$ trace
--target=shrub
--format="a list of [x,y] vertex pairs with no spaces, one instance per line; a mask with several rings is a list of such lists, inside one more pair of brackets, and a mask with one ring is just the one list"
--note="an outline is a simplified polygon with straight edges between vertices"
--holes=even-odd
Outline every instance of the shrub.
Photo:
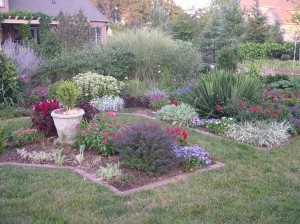
[[0,124],[0,155],[3,151],[4,153],[4,151],[6,147],[6,143],[7,141],[5,135],[4,126],[3,128],[2,124]]
[[190,146],[186,146],[180,147],[176,145],[173,150],[176,155],[176,157],[180,159],[181,163],[181,167],[186,171],[192,171],[202,166],[206,166],[212,163],[212,159],[210,157],[209,153],[204,150],[204,149],[199,147],[198,145]]
[[282,142],[287,141],[290,136],[289,133],[292,127],[290,123],[286,122],[279,123],[275,122],[270,123],[258,121],[259,122],[247,122],[239,124],[233,125],[225,134],[226,136],[239,142],[251,144],[257,146],[265,146],[270,147],[275,144]]
[[269,75],[264,77],[263,81],[265,85],[269,85],[275,82],[282,81],[282,80],[286,81],[290,81],[290,79],[288,75],[284,74],[278,74],[274,75]]
[[234,72],[237,68],[238,61],[237,54],[235,51],[236,50],[232,47],[223,47],[218,55],[217,60],[217,68],[219,69],[223,69],[225,70]]
[[115,135],[113,143],[116,149],[120,154],[122,161],[126,167],[137,168],[137,169],[152,173],[167,173],[177,167],[178,163],[175,155],[173,151],[174,140],[172,136],[168,133],[157,123],[136,123],[128,126],[120,132]]
[[193,117],[198,115],[197,114],[195,111],[195,109],[188,105],[183,103],[182,103],[177,106],[173,104],[174,105],[167,105],[161,108],[161,110],[157,111],[157,114],[158,118],[164,121],[171,122],[173,126],[174,125],[178,124],[180,126],[184,124],[184,125],[188,125],[188,121]]
[[83,114],[83,119],[87,121],[91,121],[94,117],[96,115],[100,113],[100,112],[97,108],[96,109],[92,103],[89,103],[84,100],[82,100],[78,106],[79,108],[84,110],[85,112],[84,116]]
[[30,129],[32,128],[24,129],[22,128],[18,130],[14,132],[13,132],[10,138],[11,140],[8,145],[10,148],[22,146],[27,144],[41,141],[44,137],[43,133],[40,132],[36,129]]
[[124,109],[124,100],[121,98],[117,96],[118,97],[109,96],[105,96],[101,98],[97,98],[92,100],[92,104],[100,111],[119,111]]
[[23,100],[20,94],[20,90],[18,84],[18,78],[12,65],[10,59],[6,57],[2,51],[0,51],[0,75],[1,73],[0,80],[0,105],[3,104],[9,104],[11,105],[17,102],[23,101]]
[[54,100],[48,100],[50,101],[45,100],[40,103],[36,103],[33,110],[32,115],[32,126],[38,130],[45,133],[47,137],[48,136],[55,136],[57,133],[54,123],[53,119],[51,116],[51,112],[54,110],[59,108],[59,104],[56,99],[52,99]]
[[29,76],[33,75],[34,74],[39,70],[42,64],[43,60],[42,58],[35,53],[34,48],[33,46],[28,44],[26,46],[17,43],[13,43],[11,39],[9,39],[4,42],[3,49],[6,55],[6,56],[10,58],[15,69],[18,75],[19,74],[25,74]]
[[120,80],[122,80],[130,75],[133,67],[133,56],[128,50],[108,48],[102,48],[98,47],[94,48],[85,50],[77,50],[70,52],[64,52],[49,60],[43,65],[40,71],[35,78],[39,79],[44,78],[50,78],[52,82],[62,79],[71,79],[79,73],[85,73],[89,71],[92,71],[96,73],[112,76]]
[[49,85],[48,86],[48,94],[47,98],[50,99],[57,98],[57,91],[59,87],[62,83],[62,81],[58,81],[53,83]]
[[217,70],[201,78],[199,82],[184,93],[181,97],[183,101],[193,106],[201,117],[212,117],[235,116],[238,112],[239,105],[241,100],[247,100],[250,102],[257,100],[259,91],[259,86],[256,80],[248,76],[242,75],[233,75],[221,70]]
[[43,32],[40,32],[40,42],[38,45],[38,49],[40,54],[48,58],[54,58],[59,55],[62,51],[62,48],[59,42],[58,36],[57,32],[51,29]]
[[280,59],[282,60],[280,61],[286,61],[291,60],[291,56],[287,54],[282,54]]
[[58,87],[57,92],[58,100],[63,104],[64,108],[68,111],[72,109],[76,104],[77,98],[79,94],[79,92],[73,82],[69,81],[65,81],[61,83],[62,84]]
[[84,145],[86,149],[90,149],[99,151],[103,156],[108,156],[114,153],[116,151],[112,145],[112,141],[111,140],[118,125],[115,118],[114,120],[115,114],[111,112],[106,112],[108,113],[96,115],[93,120],[89,122],[82,121],[81,123],[76,125],[77,132],[75,137],[76,145],[79,147]]
[[160,75],[158,65],[162,66],[171,63],[171,58],[174,53],[174,49],[176,48],[176,45],[172,38],[164,33],[158,30],[153,30],[134,29],[121,32],[117,33],[110,38],[108,42],[108,46],[125,50],[133,53],[134,57],[134,67],[135,69],[133,75],[135,76],[129,78],[137,78],[141,80],[152,80],[159,79]]
[[128,94],[122,94],[121,96],[124,101],[125,105],[125,107],[142,107],[147,108],[149,107],[150,101],[149,97],[146,97],[142,96],[138,97],[132,96]]
[[111,76],[105,76],[97,74],[97,73],[88,72],[83,74],[79,74],[73,78],[74,83],[78,89],[79,91],[79,97],[84,100],[89,101],[96,97],[103,97],[106,95],[115,96],[119,94],[120,90],[123,86],[123,82],[119,82],[118,80]]

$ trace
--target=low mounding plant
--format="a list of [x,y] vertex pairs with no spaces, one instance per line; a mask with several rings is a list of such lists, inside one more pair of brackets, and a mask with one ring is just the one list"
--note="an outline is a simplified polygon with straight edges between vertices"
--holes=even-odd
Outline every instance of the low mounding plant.
[[256,80],[248,76],[244,75],[235,75],[221,70],[217,70],[201,78],[199,82],[188,90],[182,96],[183,101],[193,106],[201,117],[213,117],[234,116],[238,114],[239,105],[241,100],[248,100],[250,103],[258,99],[259,87]]
[[136,123],[128,126],[124,129],[115,135],[113,142],[114,146],[119,153],[121,157],[122,161],[126,167],[137,168],[137,169],[152,173],[167,173],[177,167],[178,163],[177,159],[173,150],[173,146],[175,142],[171,134],[167,133],[158,123]]
[[5,150],[6,146],[6,141],[5,132],[3,127],[1,123],[0,125],[0,154]]
[[51,112],[59,108],[59,104],[57,100],[55,98],[52,100],[45,100],[39,103],[36,103],[32,112],[31,119],[32,117],[32,126],[38,130],[45,133],[47,137],[48,136],[53,136],[57,135],[57,132],[54,123],[53,119],[51,116]]
[[177,106],[173,104],[171,105],[167,105],[161,108],[161,110],[157,111],[157,114],[158,118],[164,121],[171,122],[173,126],[174,125],[178,125],[180,126],[184,124],[184,125],[188,125],[191,118],[197,116],[197,114],[195,111],[195,109],[188,105],[184,103],[181,103]]
[[212,159],[210,157],[209,153],[207,152],[202,148],[197,145],[191,146],[185,146],[181,147],[177,145],[175,146],[174,147],[174,151],[176,155],[176,157],[180,159],[181,161],[181,167],[186,171],[192,171],[199,168],[202,165],[206,166],[212,163]]
[[122,173],[119,167],[119,163],[113,164],[108,163],[107,162],[106,167],[100,166],[98,170],[97,169],[95,176],[101,179],[107,180],[111,180],[111,179],[120,177]]
[[58,88],[57,93],[58,99],[63,105],[66,110],[67,111],[68,111],[75,107],[77,99],[79,93],[76,87],[73,82],[69,81],[65,81],[61,83],[61,84]]
[[105,95],[110,96],[116,96],[120,93],[120,89],[122,88],[124,84],[113,77],[111,76],[105,76],[97,74],[97,73],[88,72],[83,74],[79,74],[73,78],[74,83],[78,89],[79,91],[79,98],[84,100],[89,101],[96,97],[104,97]]
[[263,122],[247,122],[239,124],[233,125],[225,134],[226,136],[239,142],[251,144],[257,146],[265,146],[270,147],[275,144],[287,141],[290,136],[289,133],[292,127],[289,122],[284,122],[280,123],[276,122],[269,123]]
[[108,112],[95,116],[93,120],[89,122],[83,121],[81,123],[76,125],[76,135],[75,139],[77,147],[85,146],[85,149],[90,150],[96,150],[100,152],[104,156],[108,156],[114,153],[116,151],[112,145],[112,139],[116,130],[118,125],[113,112]]
[[117,96],[118,97],[108,96],[103,96],[105,97],[93,99],[91,102],[93,103],[94,107],[95,107],[100,111],[120,111],[124,109],[124,100],[121,98]]
[[30,128],[26,129],[20,128],[22,129],[16,130],[18,131],[13,132],[10,138],[11,140],[9,143],[9,147],[17,147],[22,146],[27,144],[41,141],[44,138],[44,134],[35,129]]
[[224,117],[222,118],[217,120],[213,122],[206,123],[205,126],[208,129],[212,131],[217,134],[222,135],[236,123],[235,119],[231,118]]
[[13,67],[9,58],[5,56],[3,52],[0,49],[0,105],[3,104],[7,104],[11,105],[15,103],[23,100],[20,93],[20,89],[18,85],[18,77]]

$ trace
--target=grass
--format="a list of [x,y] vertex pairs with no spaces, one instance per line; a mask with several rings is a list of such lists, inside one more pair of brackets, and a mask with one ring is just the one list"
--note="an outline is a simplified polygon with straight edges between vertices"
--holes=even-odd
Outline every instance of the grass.
[[31,125],[31,118],[29,117],[20,117],[22,118],[5,119],[0,119],[0,121],[4,128],[7,136],[11,134],[10,133],[19,129],[23,127],[25,129],[30,127]]
[[[226,165],[224,168],[193,175],[186,180],[148,191],[144,191],[127,196],[117,196],[104,187],[85,181],[81,177],[64,170],[25,169],[6,166],[0,168],[0,223],[131,223],[176,223],[180,224],[203,223],[300,223],[300,139],[291,142],[280,148],[273,149],[269,151],[259,151],[250,146],[223,139],[206,136],[189,130],[190,142],[199,144],[215,156],[219,156]],[[122,115],[120,121],[136,121],[137,116]]]

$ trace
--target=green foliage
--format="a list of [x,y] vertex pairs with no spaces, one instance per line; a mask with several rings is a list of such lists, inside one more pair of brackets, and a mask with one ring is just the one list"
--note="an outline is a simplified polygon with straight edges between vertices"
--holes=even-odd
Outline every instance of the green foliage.
[[290,77],[288,75],[284,74],[278,74],[274,75],[275,76],[271,75],[265,76],[263,81],[265,85],[269,85],[269,84],[283,80],[288,81],[290,81]]
[[114,178],[118,178],[120,177],[122,173],[119,167],[119,163],[114,164],[108,163],[107,162],[106,167],[104,167],[100,166],[98,170],[97,170],[95,174],[97,178],[103,179],[106,180],[110,180]]
[[221,119],[215,122],[211,123],[209,123],[205,124],[205,127],[210,130],[217,134],[222,135],[234,125],[236,121],[232,118],[230,118],[222,117]]
[[291,51],[292,50],[291,46],[287,44],[267,43],[262,43],[246,42],[248,43],[240,44],[238,47],[242,59],[246,60],[251,59],[249,60],[262,59],[268,57],[273,58],[277,55],[279,55],[285,52]]
[[219,69],[223,69],[225,70],[234,72],[237,68],[238,58],[237,59],[237,54],[234,48],[232,47],[223,47],[220,52],[217,58],[217,68]]
[[[192,88],[182,95],[183,101],[193,106],[201,117],[212,117],[233,116],[237,114],[239,106],[241,100],[245,99],[251,102],[257,99],[259,90],[259,87],[256,80],[248,76],[244,75],[239,75],[231,74],[221,70],[216,70],[205,76],[200,79],[199,83],[195,84]],[[217,106],[218,104],[222,106],[222,110],[218,110]]]
[[6,119],[22,117],[26,117],[30,116],[30,109],[26,109],[22,107],[8,106],[4,106],[6,107],[0,108],[0,119]]
[[96,73],[89,72],[82,74],[78,74],[77,76],[73,77],[73,81],[75,85],[79,91],[79,98],[82,99],[86,100],[88,102],[94,98],[97,97],[101,98],[105,96],[117,96],[120,92],[123,87],[123,82],[120,82],[115,78],[111,76],[104,76]]
[[188,125],[189,120],[193,117],[197,116],[197,114],[195,111],[195,109],[188,105],[184,103],[181,103],[177,106],[173,104],[171,105],[167,105],[163,107],[158,111],[157,112],[157,117],[162,120],[164,121],[171,122],[173,126],[174,125],[178,125],[180,126],[184,125]]
[[161,6],[159,1],[157,0],[156,0],[153,7],[149,9],[149,21],[151,25],[152,28],[156,28],[162,30],[166,30],[167,28],[169,16],[167,11]]
[[79,95],[79,92],[73,82],[69,81],[65,81],[61,83],[57,90],[57,95],[59,102],[61,102],[67,111],[73,109],[76,104],[78,95]]
[[76,136],[75,138],[77,147],[80,147],[84,145],[86,149],[90,150],[89,149],[98,151],[104,156],[109,156],[115,153],[115,149],[113,148],[111,139],[118,126],[116,119],[114,119],[115,114],[111,112],[107,112],[94,117],[95,118],[89,122],[83,121],[78,125],[76,126],[77,130]]
[[4,151],[6,147],[6,142],[7,142],[4,129],[3,125],[0,123],[0,155],[3,151],[4,153]]
[[64,155],[62,155],[62,153],[64,149],[63,148],[60,150],[52,150],[52,156],[56,165],[58,166],[62,166],[66,156]]
[[133,53],[134,57],[134,70],[132,74],[127,77],[130,78],[137,78],[141,80],[158,80],[161,75],[159,72],[159,66],[169,65],[171,62],[172,56],[176,48],[176,44],[169,36],[162,32],[154,29],[152,30],[135,29],[117,33],[108,40],[108,46],[115,48],[119,48]]
[[47,97],[48,99],[52,99],[57,98],[57,91],[59,87],[62,83],[62,81],[56,81],[58,82],[54,82],[53,84],[48,85],[48,93]]
[[46,78],[50,78],[53,82],[61,79],[70,79],[79,73],[84,73],[90,71],[95,72],[100,74],[109,75],[122,80],[126,77],[130,76],[133,65],[133,55],[130,51],[122,49],[104,48],[99,47],[86,50],[75,50],[71,52],[64,52],[51,59],[44,64],[41,69],[40,73],[37,74],[35,78],[37,79]]
[[18,77],[13,67],[10,59],[6,57],[2,51],[0,51],[0,75],[1,73],[0,80],[0,105],[7,104],[12,105],[15,103],[23,101],[22,97],[20,94],[20,90],[18,84]]
[[193,31],[194,26],[196,25],[194,20],[192,16],[186,13],[182,13],[172,20],[170,26],[171,24],[171,31],[174,38],[177,39],[187,41],[192,40],[195,35],[196,35]]
[[45,134],[44,133],[37,130],[38,129],[30,128],[26,129],[22,127],[11,134],[10,139],[11,140],[9,145],[11,148],[15,147],[19,147],[24,145],[32,143],[39,142],[45,138]]
[[48,30],[46,31],[41,33],[40,36],[40,42],[38,45],[38,49],[40,54],[47,57],[48,58],[54,58],[62,52],[62,48],[59,42],[58,35],[54,30]]

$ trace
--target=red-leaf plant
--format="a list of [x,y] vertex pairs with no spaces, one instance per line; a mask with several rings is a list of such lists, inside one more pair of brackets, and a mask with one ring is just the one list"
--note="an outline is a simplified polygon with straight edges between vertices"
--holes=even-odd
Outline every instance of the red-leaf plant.
[[48,136],[53,136],[57,135],[57,131],[55,127],[53,119],[51,116],[51,112],[54,110],[59,108],[59,103],[55,98],[52,100],[45,100],[39,103],[36,103],[33,110],[32,115],[32,126],[43,132]]

